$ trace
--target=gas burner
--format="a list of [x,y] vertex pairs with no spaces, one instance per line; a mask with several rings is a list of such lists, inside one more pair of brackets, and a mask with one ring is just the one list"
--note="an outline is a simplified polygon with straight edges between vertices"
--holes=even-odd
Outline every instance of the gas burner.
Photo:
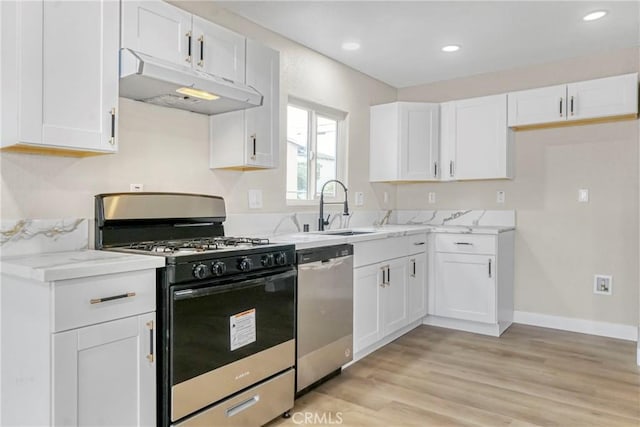
[[268,239],[258,238],[234,237],[214,237],[210,238],[205,238],[169,241],[148,241],[129,244],[128,249],[150,252],[170,254],[181,253],[190,253],[220,250],[230,248],[236,248],[266,245],[270,243]]

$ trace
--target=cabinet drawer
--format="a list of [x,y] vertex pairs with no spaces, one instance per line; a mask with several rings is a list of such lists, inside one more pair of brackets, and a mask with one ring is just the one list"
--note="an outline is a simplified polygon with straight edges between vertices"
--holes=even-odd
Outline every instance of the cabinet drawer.
[[490,235],[451,234],[438,234],[436,237],[436,251],[439,252],[460,253],[479,254],[496,254],[496,240],[494,236]]
[[390,259],[401,257],[407,255],[406,248],[406,241],[405,237],[393,237],[381,239],[353,243],[354,247],[354,267],[358,267],[375,263]]
[[427,247],[427,233],[421,233],[419,234],[411,235],[405,237],[406,247],[406,253],[407,255],[425,252]]
[[54,297],[54,317],[53,332],[61,331],[153,311],[156,307],[156,270],[151,268],[146,270],[60,281],[54,283],[53,293]]

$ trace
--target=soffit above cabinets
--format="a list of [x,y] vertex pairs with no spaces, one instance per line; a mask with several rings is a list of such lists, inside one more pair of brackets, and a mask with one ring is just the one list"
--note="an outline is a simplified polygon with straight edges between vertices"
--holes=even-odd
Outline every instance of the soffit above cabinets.
[[[635,1],[601,2],[577,1],[417,1],[413,2],[327,1],[222,1],[217,4],[256,23],[395,87],[403,87],[548,62],[640,45],[640,5]],[[588,13],[602,8],[609,13],[598,21],[585,22],[581,19]],[[341,44],[355,40],[362,46],[356,51],[343,51]],[[452,44],[460,45],[462,49],[453,53],[442,52],[441,47]]]

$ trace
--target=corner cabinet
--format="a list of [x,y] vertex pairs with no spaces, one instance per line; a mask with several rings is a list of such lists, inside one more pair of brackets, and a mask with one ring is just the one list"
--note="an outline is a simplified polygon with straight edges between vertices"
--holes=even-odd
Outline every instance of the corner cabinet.
[[370,110],[370,167],[369,178],[371,182],[418,181],[431,181],[438,180],[440,173],[438,164],[439,150],[439,130],[440,124],[439,117],[440,105],[432,103],[406,102],[396,102],[373,106]]
[[514,241],[514,231],[506,231],[498,234],[434,233],[431,237],[431,262],[433,266],[429,279],[429,305],[428,316],[424,323],[496,336],[503,333],[511,324],[513,319]]
[[606,121],[615,118],[623,119],[637,117],[638,109],[638,73],[623,75],[514,92],[508,93],[509,126],[516,128],[540,127],[544,125],[566,125],[578,122]]
[[354,357],[358,359],[396,338],[419,324],[421,319],[426,315],[427,298],[426,285],[426,234],[420,233],[414,235],[373,240],[354,243]]
[[88,2],[60,1],[0,2],[1,14],[2,66],[1,97],[2,149],[7,151],[74,156],[113,153],[117,151],[118,64],[119,38],[119,2],[107,0]]
[[2,411],[0,424],[16,426],[44,425],[67,426],[115,426],[150,427],[156,425],[156,330],[155,325],[156,269],[146,269],[135,271],[45,282],[2,275],[2,347],[11,350],[2,354]]
[[507,126],[507,94],[489,96],[452,101],[441,104],[441,151],[442,177],[442,181],[463,180],[494,179],[513,179],[513,133]]
[[263,102],[261,106],[243,110],[210,116],[210,169],[234,169],[243,170],[277,168],[279,161],[279,137],[280,99],[279,95],[280,87],[280,59],[279,52],[269,48],[253,40],[246,39],[246,84],[256,89],[263,97]]

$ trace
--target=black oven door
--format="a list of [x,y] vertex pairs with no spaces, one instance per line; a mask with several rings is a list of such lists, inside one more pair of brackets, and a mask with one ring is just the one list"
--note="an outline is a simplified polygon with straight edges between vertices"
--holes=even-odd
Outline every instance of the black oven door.
[[294,267],[264,275],[214,281],[202,284],[180,285],[172,288],[169,315],[169,372],[171,392],[171,420],[174,421],[232,394],[295,365],[295,305],[296,271]]

